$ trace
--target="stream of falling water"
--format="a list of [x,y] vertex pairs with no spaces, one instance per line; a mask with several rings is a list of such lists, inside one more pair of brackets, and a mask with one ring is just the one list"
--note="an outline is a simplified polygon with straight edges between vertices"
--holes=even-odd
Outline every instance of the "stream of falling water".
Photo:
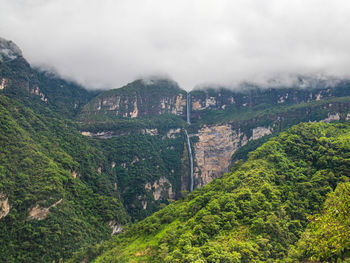
[[[193,171],[194,170],[193,163],[193,158],[191,146],[189,137],[186,129],[185,128],[185,133],[187,144],[188,151],[190,163],[190,192],[192,192],[194,188],[194,184]],[[190,124],[191,124],[190,117],[190,93],[187,93],[187,123]]]
[[187,110],[187,123],[190,124],[191,124],[190,117],[190,110],[191,112],[190,108],[191,104],[190,106],[191,102],[190,104],[191,100],[190,102],[190,93],[187,93],[187,106],[186,104]]

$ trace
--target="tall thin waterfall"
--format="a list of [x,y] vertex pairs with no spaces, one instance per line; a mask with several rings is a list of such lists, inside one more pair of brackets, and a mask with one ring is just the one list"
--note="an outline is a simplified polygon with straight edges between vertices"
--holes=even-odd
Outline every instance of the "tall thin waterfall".
[[[192,192],[194,188],[194,184],[193,171],[194,170],[193,159],[192,151],[189,137],[186,129],[185,131],[186,138],[190,164],[190,192]],[[190,117],[191,108],[191,104],[190,93],[187,93],[187,123],[190,124],[191,124]]]
[[188,91],[187,96],[187,106],[186,104],[187,110],[187,123],[190,124],[191,124],[190,118],[191,106],[191,101],[190,94]]
[[185,129],[186,140],[187,142],[188,152],[190,163],[190,192],[192,192],[194,188],[194,184],[193,171],[193,159],[191,146],[189,137],[187,132]]

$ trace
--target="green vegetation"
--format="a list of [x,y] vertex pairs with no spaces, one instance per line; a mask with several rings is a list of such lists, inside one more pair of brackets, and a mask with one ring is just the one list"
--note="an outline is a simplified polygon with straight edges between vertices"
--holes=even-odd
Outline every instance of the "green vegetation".
[[117,119],[121,116],[126,117],[131,117],[130,112],[137,111],[137,117],[143,117],[153,115],[157,115],[166,113],[171,114],[175,109],[177,103],[181,102],[176,100],[178,96],[182,96],[182,100],[186,102],[186,91],[180,89],[177,83],[170,80],[162,79],[156,80],[137,80],[121,88],[110,90],[103,92],[93,99],[86,105],[84,107],[80,115],[80,120],[87,122],[103,121]]
[[[200,102],[201,106],[205,106],[205,110],[196,110],[192,113],[194,124],[198,121],[197,125],[202,124],[210,124],[234,121],[240,121],[249,119],[258,118],[263,115],[268,116],[276,113],[291,112],[297,111],[308,106],[311,112],[305,111],[302,115],[312,120],[317,120],[322,119],[322,115],[327,112],[324,107],[318,107],[330,98],[337,98],[350,96],[350,81],[340,81],[330,88],[326,81],[312,79],[300,78],[300,86],[271,88],[262,88],[258,86],[249,84],[241,86],[238,91],[221,88],[215,89],[209,88],[202,90],[197,90],[191,91],[192,101]],[[300,88],[305,85],[304,80],[311,85],[307,88]],[[205,102],[208,98],[212,102],[208,104]]]
[[350,183],[340,183],[335,191],[330,194],[329,195],[325,203],[324,209],[321,214],[312,215],[308,218],[310,222],[308,227],[297,244],[296,248],[292,247],[290,250],[290,255],[289,262],[307,260],[327,262],[337,262],[341,261],[345,262],[349,262],[350,258]]
[[10,207],[9,213],[4,217],[0,219],[0,262],[50,262],[71,256],[72,252],[89,244],[98,242],[109,237],[111,232],[107,223],[114,220],[121,224],[128,223],[128,217],[122,205],[118,199],[119,194],[108,190],[103,183],[109,178],[107,163],[102,154],[96,149],[90,146],[69,121],[57,117],[53,114],[38,114],[22,104],[0,94],[0,193],[8,199]]
[[[311,123],[297,125],[273,138],[250,154],[247,161],[237,163],[230,173],[200,189],[195,191],[184,199],[170,205],[142,221],[132,226],[123,234],[108,241],[76,254],[71,263],[83,259],[95,262],[247,262],[288,260],[288,254],[299,241],[305,239],[303,233],[307,226],[309,215],[321,212],[328,193],[332,192],[339,182],[348,182],[350,170],[350,124],[336,124]],[[323,259],[330,258],[334,261],[348,256],[348,247],[339,248],[339,244],[349,244],[349,234],[339,235],[343,231],[333,232],[334,238],[324,242],[317,242],[329,230],[322,230],[323,224],[330,224],[336,228],[343,223],[348,226],[348,203],[343,199],[349,196],[344,192],[347,188],[342,186],[333,196],[342,196],[336,204],[343,212],[339,212],[339,216],[331,216],[326,212],[321,218],[321,223],[309,226],[312,234],[306,237],[311,238],[313,246],[309,246],[308,255]],[[329,211],[334,203],[332,194],[325,206],[325,211]],[[327,248],[333,240],[332,250],[330,255]]]
[[[168,204],[168,190],[170,186],[173,193],[180,193],[181,183],[181,177],[183,173],[182,163],[181,159],[184,151],[184,140],[182,132],[173,138],[169,138],[164,134],[153,135],[143,134],[132,134],[99,141],[100,145],[104,152],[110,163],[114,163],[115,166],[113,170],[117,177],[117,184],[126,209],[133,219],[137,220],[142,219],[158,210],[161,203]],[[155,201],[151,190],[145,190],[146,183],[152,184],[161,178],[166,178],[171,185],[164,186],[159,199]],[[146,209],[142,206],[147,203]]]
[[314,121],[318,121],[327,118],[329,113],[337,113],[348,112],[350,108],[350,97],[343,97],[337,98],[330,98],[322,100],[305,103],[301,103],[292,105],[281,105],[270,107],[264,109],[248,108],[237,109],[232,107],[225,110],[205,110],[201,119],[195,122],[192,129],[195,129],[204,124],[239,123],[245,123],[249,121],[254,121],[254,125],[257,126],[271,123],[278,117],[285,119],[294,119],[289,121],[288,125],[294,125],[301,122]]
[[[349,261],[349,222],[350,124],[301,124],[273,138],[278,133],[295,124],[325,119],[331,114],[340,114],[340,121],[346,120],[350,111],[349,82],[343,82],[333,89],[322,87],[309,90],[296,88],[263,90],[256,88],[237,93],[227,90],[192,91],[191,95],[203,101],[214,96],[217,103],[204,110],[192,112],[192,126],[184,122],[186,92],[175,83],[167,80],[145,81],[137,80],[122,88],[99,93],[87,91],[78,85],[61,79],[52,74],[31,68],[23,57],[17,59],[0,61],[0,79],[6,78],[5,88],[0,91],[0,203],[0,262],[58,262],[72,256],[73,252],[80,250],[71,261],[120,262],[237,262],[280,261],[291,262],[304,260],[337,261]],[[236,161],[231,172],[189,195],[183,190],[188,183],[187,150],[184,146],[184,128],[195,134],[202,125],[220,124],[229,124],[250,139],[253,129],[259,126],[272,128],[275,133],[250,142],[235,153],[232,159]],[[110,224],[121,225],[128,230],[106,242],[111,233]],[[107,134],[103,140],[81,136],[80,131]],[[141,220],[147,216],[145,220],[129,226],[130,221]],[[175,203],[168,196],[182,199]],[[166,207],[151,216],[159,207]],[[4,205],[8,199],[9,213]],[[199,141],[195,135],[190,141]]]
[[67,118],[72,118],[81,111],[82,107],[89,101],[99,93],[95,91],[88,91],[82,87],[74,83],[62,79],[54,75],[53,73],[43,72],[39,70],[31,68],[27,61],[24,58],[20,57],[11,61],[0,61],[0,77],[7,80],[5,89],[0,92],[28,106],[34,102],[45,104],[56,113]]

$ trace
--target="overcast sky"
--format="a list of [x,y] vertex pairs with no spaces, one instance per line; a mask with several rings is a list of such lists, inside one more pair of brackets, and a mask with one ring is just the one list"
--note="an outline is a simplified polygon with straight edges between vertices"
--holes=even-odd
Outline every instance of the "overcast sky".
[[33,65],[54,68],[61,75],[72,79],[92,88],[114,88],[119,87],[139,77],[153,75],[169,76],[180,84],[184,89],[191,90],[195,85],[207,83],[230,84],[245,80],[262,81],[279,75],[319,73],[344,77],[350,76],[350,0],[142,0],[0,0],[0,36],[12,40],[19,45],[28,61]]

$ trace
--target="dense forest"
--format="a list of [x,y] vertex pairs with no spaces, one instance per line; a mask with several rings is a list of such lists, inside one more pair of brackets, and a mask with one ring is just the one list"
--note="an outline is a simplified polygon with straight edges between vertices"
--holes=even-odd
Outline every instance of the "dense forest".
[[189,195],[185,198],[170,205],[142,221],[131,226],[125,233],[99,245],[77,254],[71,261],[86,260],[97,262],[269,262],[278,260],[290,262],[309,259],[328,261],[347,260],[349,255],[349,202],[350,146],[350,124],[341,124],[310,123],[297,125],[269,141],[250,154],[247,162],[236,162],[231,172]]
[[101,240],[110,236],[111,230],[107,223],[114,221],[123,224],[128,223],[129,217],[119,199],[119,194],[107,188],[106,180],[111,180],[107,162],[99,151],[89,145],[71,123],[49,114],[45,115],[36,113],[22,104],[0,94],[0,198],[8,200],[8,214],[2,215],[0,222],[0,262],[48,262],[70,256],[72,252],[81,247]]

